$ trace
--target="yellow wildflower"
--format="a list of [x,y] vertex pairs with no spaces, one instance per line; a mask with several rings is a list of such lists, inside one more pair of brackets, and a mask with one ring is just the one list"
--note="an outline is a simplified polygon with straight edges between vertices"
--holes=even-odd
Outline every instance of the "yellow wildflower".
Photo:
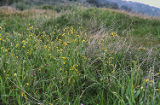
[[6,50],[5,48],[5,52],[8,52],[7,48]]
[[29,50],[28,49],[27,54],[30,54],[32,52]]
[[155,91],[160,91],[160,89],[155,89]]
[[21,92],[22,97],[26,95],[22,92],[22,94]]
[[110,64],[110,62],[108,61],[106,61],[106,64]]
[[23,40],[22,43],[25,43],[25,40]]
[[145,79],[145,82],[149,82],[149,79]]
[[60,57],[65,60],[67,58],[65,57]]
[[60,71],[62,71],[62,68],[60,68]]
[[68,45],[67,42],[64,42],[64,46],[67,46]]
[[72,67],[72,70],[76,69],[75,68],[74,64]]
[[45,50],[47,47],[47,45],[44,45]]
[[13,47],[13,43],[11,41],[11,47]]
[[113,59],[113,57],[110,57],[109,60]]
[[79,73],[78,70],[79,69],[75,69],[76,72]]
[[32,37],[34,35],[31,33],[30,32],[29,37]]
[[115,37],[116,35],[115,31],[114,33],[113,31],[111,34],[112,37]]
[[82,40],[82,42],[85,42],[85,40]]
[[145,50],[144,46],[142,49],[143,50]]
[[78,67],[77,63],[76,66],[77,67]]
[[16,75],[18,74],[14,73],[14,77],[18,76]]
[[140,50],[145,51],[147,49],[143,47],[141,47],[137,49]]
[[59,40],[59,44],[62,44],[62,40],[60,38]]
[[11,53],[11,57],[15,56],[13,55],[15,54]]
[[29,86],[29,83],[26,83],[27,86]]
[[87,59],[87,57],[85,56],[83,56],[83,59]]
[[64,33],[61,35],[64,36],[66,34]]
[[2,39],[3,38],[0,38],[0,42]]
[[20,46],[18,45],[20,44],[16,44],[16,47]]

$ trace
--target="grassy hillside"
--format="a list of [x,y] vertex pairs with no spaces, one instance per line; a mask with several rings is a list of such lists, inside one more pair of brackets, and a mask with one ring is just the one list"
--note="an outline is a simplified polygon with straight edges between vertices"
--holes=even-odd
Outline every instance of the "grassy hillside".
[[156,105],[160,104],[160,61],[160,48],[159,44],[160,40],[160,19],[153,19],[146,17],[133,15],[119,11],[102,8],[99,9],[95,8],[86,8],[79,5],[60,5],[52,6],[46,5],[33,9],[20,11],[10,7],[0,7],[0,95],[0,104],[4,105],[7,104],[29,105],[27,104],[35,105],[39,104],[44,105],[112,105]]

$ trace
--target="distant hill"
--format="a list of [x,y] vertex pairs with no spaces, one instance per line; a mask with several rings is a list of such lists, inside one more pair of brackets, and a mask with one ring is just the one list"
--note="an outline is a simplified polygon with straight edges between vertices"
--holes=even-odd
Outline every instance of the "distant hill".
[[[112,8],[117,9],[123,9],[137,13],[139,13],[150,16],[160,16],[160,8],[158,8],[144,4],[136,2],[129,1],[119,0],[74,0],[77,1],[89,2],[88,1],[91,3],[95,3],[93,4],[97,3],[97,5],[100,5],[108,7],[112,6],[111,7],[111,9],[113,5],[114,7]],[[115,7],[117,8],[114,8]]]
[[116,0],[109,0],[110,2],[114,2],[118,4],[119,6],[123,6],[123,5],[127,6],[132,9],[133,12],[144,14],[150,16],[160,16],[160,8],[158,8],[147,5],[141,3],[128,1]]

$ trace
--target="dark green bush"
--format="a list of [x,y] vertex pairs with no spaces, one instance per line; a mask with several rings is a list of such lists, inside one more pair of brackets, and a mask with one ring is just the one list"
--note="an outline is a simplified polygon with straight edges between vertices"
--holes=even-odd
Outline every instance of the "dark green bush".
[[24,2],[20,2],[22,1],[18,2],[16,4],[16,2],[12,4],[12,6],[19,10],[21,10],[30,9],[28,8],[32,7]]
[[55,8],[53,6],[49,5],[45,5],[40,8],[42,9],[49,10],[47,9],[52,10]]

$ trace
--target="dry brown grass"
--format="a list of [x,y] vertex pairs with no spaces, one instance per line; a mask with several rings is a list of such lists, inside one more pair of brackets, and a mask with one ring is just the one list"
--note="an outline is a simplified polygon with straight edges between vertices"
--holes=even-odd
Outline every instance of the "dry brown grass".
[[15,9],[15,8],[8,6],[3,6],[1,7],[0,8],[0,13],[2,13],[8,15],[13,14],[20,13],[20,11]]
[[38,16],[52,17],[58,16],[61,15],[55,12],[56,11],[48,10],[36,9],[34,8],[22,11],[18,10],[15,9],[15,8],[8,6],[3,6],[1,7],[0,8],[0,14],[9,15],[21,15],[25,17],[40,17]]

